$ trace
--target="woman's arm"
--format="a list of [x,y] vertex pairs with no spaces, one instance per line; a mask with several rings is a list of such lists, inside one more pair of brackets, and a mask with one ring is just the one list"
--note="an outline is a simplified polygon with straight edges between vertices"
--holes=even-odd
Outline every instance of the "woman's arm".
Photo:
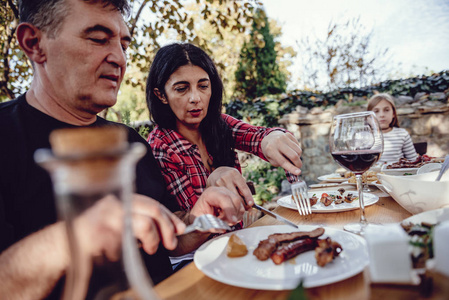
[[255,155],[265,160],[267,160],[262,150],[261,144],[263,139],[269,134],[274,131],[287,132],[285,129],[276,127],[277,128],[268,128],[260,126],[254,126],[250,124],[244,122],[226,114],[222,114],[222,118],[228,125],[231,130],[233,137],[235,141],[235,148],[239,150],[244,151]]
[[295,175],[299,175],[302,164],[300,157],[302,153],[299,143],[293,135],[284,129],[280,128],[267,128],[259,126],[254,126],[241,121],[227,115],[223,115],[223,118],[231,129],[235,142],[236,149],[248,152],[258,156],[263,159],[269,162],[276,167],[280,166],[285,170]]

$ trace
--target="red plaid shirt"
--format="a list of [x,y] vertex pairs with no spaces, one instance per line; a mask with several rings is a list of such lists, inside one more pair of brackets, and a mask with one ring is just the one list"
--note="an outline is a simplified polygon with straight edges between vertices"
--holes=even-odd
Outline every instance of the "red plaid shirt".
[[[159,164],[169,192],[176,197],[181,209],[187,211],[191,209],[203,192],[206,187],[206,181],[210,173],[203,164],[197,145],[192,144],[181,135],[173,130],[169,129],[163,129],[156,126],[149,136],[148,141],[153,151],[154,156]],[[222,117],[231,129],[235,142],[235,148],[244,151],[254,154],[265,160],[266,159],[261,150],[261,142],[264,137],[275,130],[287,131],[282,128],[269,128],[253,126],[227,115],[223,114]],[[235,153],[235,166],[241,173],[241,168],[238,159],[237,153]]]

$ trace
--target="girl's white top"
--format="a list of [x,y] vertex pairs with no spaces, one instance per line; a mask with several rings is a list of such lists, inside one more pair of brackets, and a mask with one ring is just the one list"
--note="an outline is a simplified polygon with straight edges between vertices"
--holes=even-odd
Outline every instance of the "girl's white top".
[[406,130],[402,128],[393,127],[392,131],[383,134],[384,140],[384,150],[378,162],[386,162],[391,163],[399,161],[399,159],[404,157],[412,161],[416,160],[418,156],[410,136]]

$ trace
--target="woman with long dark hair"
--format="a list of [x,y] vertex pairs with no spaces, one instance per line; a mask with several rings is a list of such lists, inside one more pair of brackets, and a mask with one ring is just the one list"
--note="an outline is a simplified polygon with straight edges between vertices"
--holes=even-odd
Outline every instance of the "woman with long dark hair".
[[[250,152],[270,162],[275,166],[281,166],[297,176],[300,172],[301,163],[300,158],[301,150],[296,139],[282,128],[268,128],[253,126],[221,113],[223,89],[222,81],[212,60],[203,50],[191,44],[176,43],[160,48],[151,66],[146,88],[147,102],[152,120],[158,125],[151,133],[148,140],[165,176],[171,193],[177,197],[180,206],[186,210],[195,204],[195,196],[200,194],[206,186],[206,178],[221,167],[240,168],[235,149]],[[191,180],[187,177],[199,175],[206,177],[190,192],[184,192],[187,187],[186,182]],[[183,161],[184,150],[197,154],[192,156],[193,164],[198,171],[190,169],[188,163]],[[247,187],[243,185],[238,187],[240,195]],[[253,202],[250,195],[246,201]]]
[[223,84],[212,59],[201,49],[191,44],[183,43],[174,43],[161,48],[156,54],[149,73],[146,90],[146,97],[151,117],[156,126],[149,136],[148,141],[159,164],[169,192],[175,196],[180,207],[187,215],[195,206],[202,205],[198,198],[208,186],[224,186],[240,198],[240,203],[233,203],[242,214],[253,205],[254,201],[245,180],[241,174],[240,164],[235,149],[250,152],[268,161],[275,166],[280,166],[295,175],[299,175],[301,164],[300,156],[302,152],[298,142],[293,135],[281,128],[268,129],[263,127],[253,126],[221,113],[222,107]]

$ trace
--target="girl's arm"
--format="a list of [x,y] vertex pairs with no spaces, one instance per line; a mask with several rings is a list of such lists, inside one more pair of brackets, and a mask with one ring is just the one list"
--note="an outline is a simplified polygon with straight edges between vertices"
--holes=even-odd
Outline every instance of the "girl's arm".
[[413,161],[417,159],[418,157],[418,153],[417,153],[412,141],[412,140],[409,134],[405,130],[405,137],[402,149],[402,151],[404,155],[404,157],[411,161]]

